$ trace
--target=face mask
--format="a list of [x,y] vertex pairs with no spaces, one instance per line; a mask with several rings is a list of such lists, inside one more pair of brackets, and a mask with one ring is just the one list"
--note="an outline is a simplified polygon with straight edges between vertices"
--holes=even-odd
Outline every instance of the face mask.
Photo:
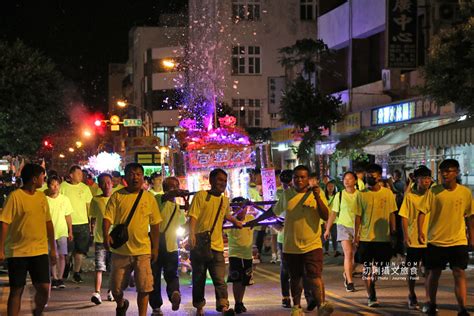
[[376,185],[377,182],[375,178],[373,177],[366,177],[367,184],[370,186],[372,186]]

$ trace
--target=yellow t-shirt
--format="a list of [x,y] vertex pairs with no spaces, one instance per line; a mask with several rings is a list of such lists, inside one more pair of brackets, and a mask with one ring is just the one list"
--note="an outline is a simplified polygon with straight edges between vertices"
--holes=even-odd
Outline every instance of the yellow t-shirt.
[[48,196],[47,197],[51,218],[53,224],[55,235],[56,240],[62,237],[68,237],[68,229],[66,219],[65,217],[72,214],[73,210],[72,206],[69,199],[64,195],[60,193],[56,198],[52,198]]
[[164,194],[156,194],[155,198],[159,206],[163,220],[160,225],[160,234],[164,232],[174,211],[175,213],[170,224],[165,234],[166,242],[166,248],[167,252],[173,252],[178,251],[177,236],[177,230],[179,226],[185,223],[185,219],[184,212],[180,208],[179,204],[168,201],[162,203],[161,198]]
[[94,243],[104,243],[103,232],[103,221],[104,215],[106,208],[107,203],[111,197],[107,197],[103,196],[96,196],[92,199],[90,207],[90,217],[96,219],[95,223],[94,234]]
[[100,189],[100,194],[102,194],[102,191],[99,187],[97,183],[93,182],[92,185],[88,186],[90,190],[93,197],[98,195]]
[[355,228],[355,217],[358,212],[359,204],[357,203],[357,199],[360,192],[356,190],[354,193],[350,193],[345,190],[343,190],[336,195],[331,206],[332,211],[338,214],[336,222],[338,225],[342,225],[349,228]]
[[390,214],[397,211],[397,207],[394,194],[389,189],[382,187],[381,189],[375,192],[367,189],[361,191],[358,197],[359,202],[359,207],[356,214],[357,215],[361,216],[360,241],[377,242],[390,242]]
[[467,245],[466,228],[464,217],[474,215],[471,191],[466,187],[458,184],[453,191],[446,190],[442,185],[438,185],[431,188],[420,207],[420,211],[426,214],[430,214],[428,226],[427,242],[439,247],[446,247],[462,245]]
[[10,193],[3,207],[0,211],[0,221],[9,225],[7,235],[5,242],[5,254],[6,258],[17,257],[30,257],[48,254],[48,240],[47,235],[46,222],[51,221],[51,217],[47,200],[44,192],[36,191],[32,196],[20,188]]
[[[309,193],[305,201],[301,201],[305,194],[296,192],[292,187],[291,189],[285,190],[280,200],[278,201],[273,210],[276,215],[282,215],[285,211],[285,220],[283,234],[283,252],[293,254],[302,254],[322,247],[321,238],[321,220],[317,208],[317,204],[315,199],[313,193]],[[327,202],[322,191],[319,195],[326,206]]]
[[89,223],[87,206],[91,201],[93,197],[90,190],[88,186],[82,182],[74,185],[64,181],[60,186],[60,192],[69,198],[74,211],[71,215],[73,225],[87,224]]
[[162,190],[158,191],[158,192],[153,189],[154,188],[149,188],[149,189],[148,191],[154,195],[162,194],[160,195],[164,194],[164,191]]
[[[127,256],[133,256],[151,254],[151,243],[148,233],[150,225],[158,225],[162,220],[158,205],[154,197],[151,193],[144,191],[138,204],[134,214],[128,226],[128,230],[129,238],[127,242],[118,249],[111,248],[111,252]],[[103,219],[108,219],[114,225],[125,223],[139,192],[131,193],[124,188],[112,194],[106,206],[106,210]]]
[[357,186],[359,191],[361,191],[365,190],[365,184],[363,180],[359,179],[357,179]]
[[[250,227],[246,227],[241,229],[229,229],[227,233],[228,239],[229,257],[235,257],[243,259],[252,259],[253,243],[253,231]],[[246,215],[243,222],[247,222],[253,220],[254,216],[247,214]]]
[[[417,222],[420,208],[427,209],[427,206],[421,206],[420,207],[421,203],[426,203],[427,199],[423,200],[428,191],[423,195],[419,195],[412,191],[406,193],[402,204],[399,213],[400,216],[406,218],[408,221],[408,235],[410,240],[409,247],[414,248],[426,248],[428,244],[420,244],[418,240],[418,224]],[[427,214],[424,221],[423,230],[426,237],[427,235],[428,226],[429,218],[429,214]]]
[[198,192],[194,197],[191,204],[188,216],[196,219],[195,233],[199,233],[212,230],[211,229],[217,214],[221,200],[222,198],[222,206],[213,232],[211,236],[211,249],[217,251],[224,251],[224,246],[222,234],[222,229],[224,218],[225,216],[230,214],[230,206],[228,197],[224,196],[217,197],[203,190]]

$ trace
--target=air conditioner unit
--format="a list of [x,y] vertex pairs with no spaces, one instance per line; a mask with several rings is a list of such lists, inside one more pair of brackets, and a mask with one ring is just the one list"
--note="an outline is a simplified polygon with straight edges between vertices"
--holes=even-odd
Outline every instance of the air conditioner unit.
[[400,77],[400,70],[394,69],[382,69],[382,87],[383,85],[382,92],[399,91],[400,89],[401,82]]
[[435,13],[434,15],[435,23],[441,25],[450,25],[454,23],[459,21],[460,18],[458,1],[440,1],[435,4]]

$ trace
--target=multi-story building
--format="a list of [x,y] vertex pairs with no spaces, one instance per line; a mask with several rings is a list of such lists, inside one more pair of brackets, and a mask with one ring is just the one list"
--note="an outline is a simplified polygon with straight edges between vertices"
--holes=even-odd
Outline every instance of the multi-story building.
[[[318,22],[318,35],[334,52],[334,60],[333,67],[321,72],[319,81],[324,92],[340,95],[345,104],[346,118],[331,129],[332,151],[337,142],[348,137],[354,138],[363,130],[370,129],[387,128],[391,131],[380,139],[364,147],[365,152],[375,156],[375,160],[383,164],[385,169],[412,167],[417,164],[430,162],[433,170],[437,169],[435,163],[443,153],[433,148],[418,150],[409,146],[409,135],[415,133],[449,123],[459,117],[453,104],[437,105],[426,96],[421,95],[418,88],[423,85],[423,78],[419,67],[424,65],[431,36],[438,31],[440,25],[454,22],[455,14],[449,17],[446,13],[446,8],[455,9],[455,1],[424,1],[408,0],[404,1],[352,0],[325,1],[320,0],[318,4],[319,11]],[[343,170],[351,167],[349,160],[338,161],[339,170],[331,169],[331,175],[340,174]]]

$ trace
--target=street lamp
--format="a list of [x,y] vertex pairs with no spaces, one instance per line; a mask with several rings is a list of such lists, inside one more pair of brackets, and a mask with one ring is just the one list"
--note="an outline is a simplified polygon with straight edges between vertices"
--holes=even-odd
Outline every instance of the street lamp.
[[137,106],[128,102],[120,100],[116,103],[119,107],[123,108],[127,107],[127,106],[136,108],[145,114],[145,119],[147,122],[147,127],[146,127],[142,125],[143,128],[145,132],[145,136],[151,136],[153,135],[152,128],[152,124],[153,122],[151,114],[146,110],[142,107]]
[[175,61],[171,59],[163,59],[162,61],[162,65],[163,65],[165,69],[170,70],[174,69],[176,65]]

